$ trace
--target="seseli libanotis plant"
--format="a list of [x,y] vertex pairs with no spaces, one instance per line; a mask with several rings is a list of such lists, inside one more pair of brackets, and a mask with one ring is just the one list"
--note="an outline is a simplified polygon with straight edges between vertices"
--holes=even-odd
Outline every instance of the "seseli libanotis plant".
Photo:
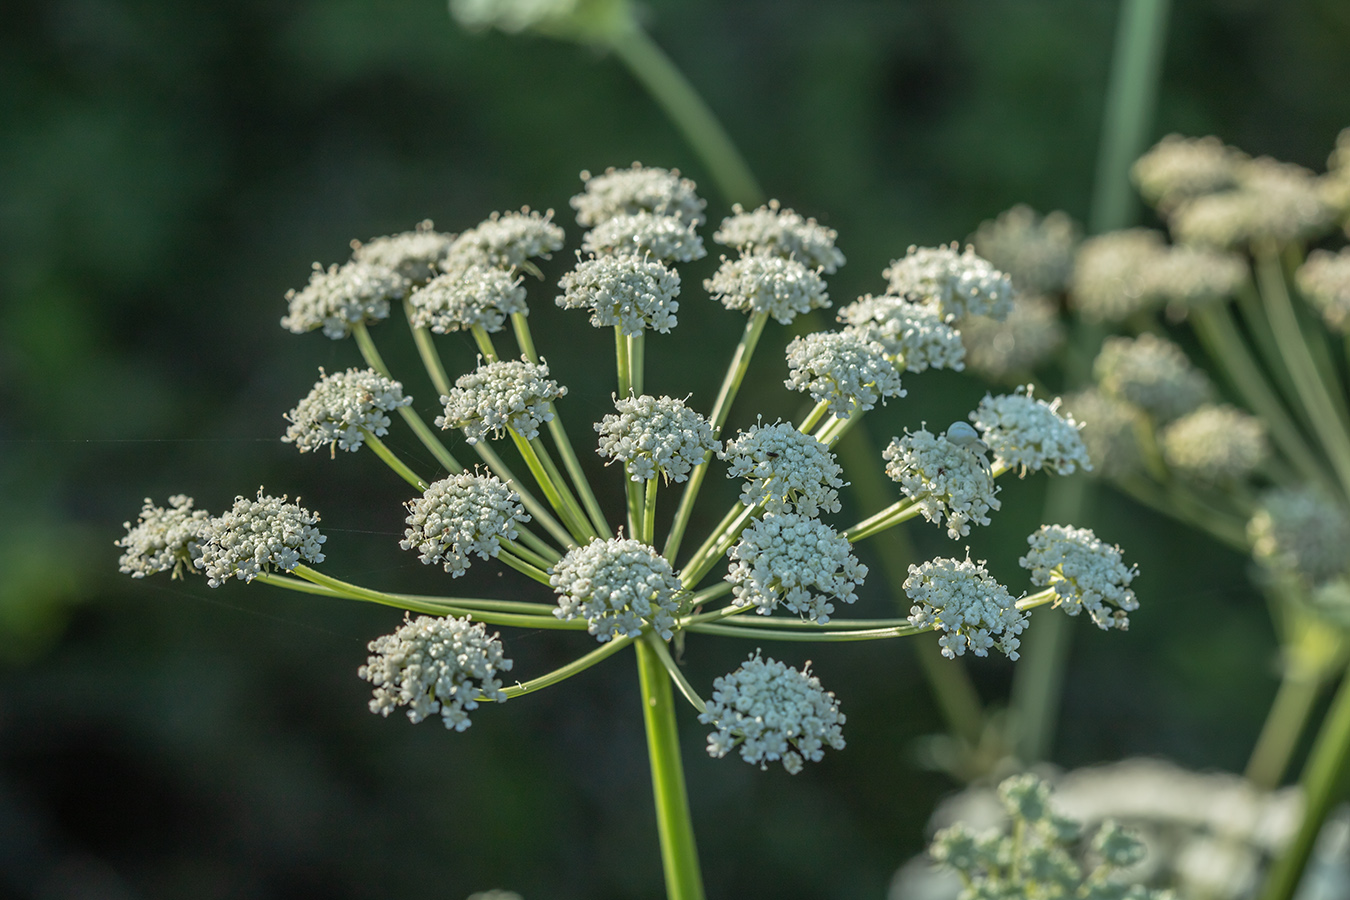
[[[1139,501],[1196,527],[1252,557],[1260,586],[1270,596],[1282,647],[1282,684],[1247,766],[1246,777],[1263,789],[1281,783],[1321,686],[1345,672],[1350,644],[1350,390],[1350,255],[1343,232],[1350,224],[1350,132],[1341,132],[1323,175],[1266,157],[1255,158],[1214,138],[1166,137],[1134,164],[1134,182],[1170,232],[1139,227],[1095,236],[1079,244],[1069,231],[1026,211],[1010,211],[978,231],[975,245],[1020,280],[1054,271],[1056,304],[1035,333],[994,323],[980,333],[986,359],[988,375],[1025,374],[1050,360],[1060,302],[1087,323],[1124,332],[1104,337],[1091,368],[1092,382],[1064,399],[1080,422],[1097,473]],[[1350,754],[1350,683],[1344,683],[1302,776],[1308,804],[1303,825],[1287,854],[1275,865],[1263,897],[1290,897],[1331,799],[1336,775]],[[1008,358],[1019,362],[1003,372],[991,371]]]
[[[375,687],[370,709],[384,716],[402,707],[413,722],[439,715],[448,729],[465,730],[475,709],[549,687],[632,646],[637,655],[667,886],[672,897],[703,896],[678,747],[674,691],[683,696],[709,731],[707,752],[795,773],[845,744],[842,704],[806,663],[764,655],[763,642],[800,643],[936,636],[947,658],[1000,651],[1015,659],[1031,611],[1045,605],[1087,615],[1102,629],[1124,629],[1137,603],[1121,552],[1086,529],[1048,524],[1031,535],[1021,565],[1028,570],[1028,590],[1010,590],[966,548],[910,567],[904,589],[912,606],[908,618],[839,618],[869,574],[853,545],[920,516],[960,543],[1000,508],[998,480],[1008,473],[1071,473],[1090,464],[1077,422],[1028,386],[984,400],[944,429],[906,429],[875,462],[897,484],[897,501],[861,522],[839,522],[847,476],[831,448],[868,410],[915,390],[910,375],[963,364],[960,323],[975,315],[1002,317],[1013,307],[1009,278],[967,247],[912,248],[886,270],[886,293],[862,297],[839,311],[840,330],[798,336],[787,347],[788,388],[814,401],[800,422],[773,421],[742,411],[734,435],[726,426],[764,328],[830,305],[825,278],[845,262],[832,231],[773,202],[751,212],[737,207],[712,237],[728,251],[702,291],[746,321],[714,403],[645,393],[646,338],[676,328],[684,286],[677,265],[704,256],[705,203],[679,172],[637,165],[590,175],[572,204],[586,232],[577,262],[550,295],[558,306],[587,313],[591,326],[612,331],[617,383],[611,413],[588,425],[608,477],[623,479],[625,509],[603,510],[563,417],[570,392],[553,377],[531,334],[524,281],[539,274],[533,260],[562,250],[565,236],[549,211],[499,213],[457,236],[435,232],[429,222],[408,233],[355,244],[351,261],[315,271],[306,288],[291,292],[283,327],[354,340],[368,368],[325,375],[289,414],[285,439],[305,451],[370,449],[413,488],[401,546],[453,578],[492,560],[552,590],[556,603],[405,594],[351,583],[324,573],[317,514],[262,491],[219,517],[209,517],[184,496],[146,506],[121,540],[123,570],[134,576],[205,571],[214,587],[229,579],[393,606],[408,613],[401,629],[374,641],[360,675]],[[405,395],[376,348],[371,329],[401,307],[439,398],[434,417]],[[517,680],[497,627],[577,631],[578,656],[560,669]],[[667,642],[702,635],[744,639],[756,650],[708,689],[689,683]],[[702,484],[714,467],[743,484],[737,503],[697,542],[687,533]],[[442,466],[436,477],[416,471],[383,442],[396,414]],[[480,352],[479,367],[450,380],[432,335],[468,331]],[[656,506],[670,490],[680,493],[668,529],[658,535]],[[508,322],[516,346],[503,348]]]

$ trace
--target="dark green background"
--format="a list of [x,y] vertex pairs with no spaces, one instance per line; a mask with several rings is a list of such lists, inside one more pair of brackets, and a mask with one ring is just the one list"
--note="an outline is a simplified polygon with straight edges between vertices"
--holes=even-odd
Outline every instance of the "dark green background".
[[[660,871],[632,662],[626,655],[550,691],[478,713],[467,734],[370,716],[357,670],[369,639],[396,626],[398,613],[241,586],[118,577],[114,541],[145,498],[186,491],[213,512],[262,483],[323,513],[332,573],[380,586],[447,590],[444,580],[396,548],[407,490],[369,455],[300,457],[275,439],[317,372],[358,363],[354,345],[280,330],[284,290],[304,283],[311,260],[341,261],[351,240],[405,229],[426,216],[453,231],[520,204],[560,209],[570,246],[547,270],[555,279],[579,237],[566,205],[581,171],[634,161],[679,167],[702,184],[713,222],[729,211],[675,132],[617,62],[571,44],[460,32],[439,2],[28,1],[8,4],[0,35],[0,892],[16,898],[457,898],[496,885],[535,899],[660,897]],[[1016,201],[1086,216],[1116,4],[1102,2],[666,2],[650,7],[650,29],[722,117],[772,196],[837,228],[850,264],[829,281],[837,302],[884,287],[879,271],[909,244],[954,240]],[[796,778],[706,756],[692,712],[683,718],[688,773],[710,897],[880,898],[893,869],[922,846],[924,818],[954,781],[916,765],[921,737],[941,728],[908,646],[879,643],[825,648],[765,647],[797,664],[809,657],[848,715],[848,748]],[[1070,766],[1156,753],[1199,768],[1240,768],[1273,692],[1273,636],[1241,559],[1107,495],[1089,522],[1140,564],[1140,611],[1129,634],[1100,635],[1079,621],[1055,761]],[[1350,120],[1350,7],[1338,0],[1177,3],[1154,133],[1204,134],[1320,169],[1337,131]],[[652,342],[652,387],[707,403],[742,320],[700,297],[710,260],[688,268],[680,328]],[[553,308],[548,284],[532,291],[536,339],[566,385],[574,437],[608,406],[608,338]],[[910,395],[869,421],[876,436],[962,417],[986,389],[971,377],[910,377]],[[972,538],[972,551],[1012,583],[1023,538],[1039,520],[1043,483],[1007,485],[1002,516]],[[734,422],[796,411],[781,382],[783,329],[773,327]],[[585,649],[586,639],[542,633],[508,636],[523,678]],[[689,677],[704,688],[754,647],[703,639],[688,643]],[[374,332],[423,410],[433,397],[396,322]],[[1004,703],[1011,665],[982,659],[969,666],[988,701]],[[456,590],[498,591],[494,567],[478,565]],[[936,528],[914,527],[921,552],[952,552]],[[857,612],[889,615],[890,603],[873,584]],[[456,370],[472,365],[466,341],[444,341]],[[422,452],[403,434],[392,443],[428,472]]]

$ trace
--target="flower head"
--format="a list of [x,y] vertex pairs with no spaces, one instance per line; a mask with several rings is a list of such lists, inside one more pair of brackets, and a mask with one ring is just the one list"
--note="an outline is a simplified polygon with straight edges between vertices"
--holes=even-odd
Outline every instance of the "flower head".
[[822,511],[839,512],[838,488],[845,486],[840,476],[842,471],[829,448],[812,436],[804,434],[789,423],[780,423],[772,425],[755,425],[727,443],[719,455],[730,462],[728,477],[747,479],[740,500],[748,507],[763,505],[768,512],[796,512],[816,517]]
[[1181,242],[1220,248],[1239,248],[1249,244],[1268,241],[1281,246],[1318,238],[1333,227],[1337,212],[1323,192],[1322,186],[1312,172],[1300,166],[1260,157],[1239,167],[1236,189],[1203,194],[1179,204],[1168,217],[1172,232]]
[[1160,301],[1152,274],[1152,268],[1166,251],[1166,246],[1160,233],[1149,229],[1136,228],[1112,232],[1093,237],[1083,242],[1078,251],[1070,291],[1073,303],[1086,320],[1094,322],[1119,322],[1142,310],[1149,309]]
[[194,500],[186,495],[175,495],[168,498],[169,509],[158,507],[147,497],[136,524],[124,522],[127,534],[114,543],[125,550],[119,560],[119,571],[139,579],[159,572],[172,571],[171,578],[181,578],[184,571],[195,571],[195,561],[199,556],[202,533],[210,517],[208,511],[193,509]]
[[1080,432],[1096,473],[1107,478],[1117,478],[1140,471],[1145,464],[1139,436],[1151,428],[1144,413],[1137,407],[1127,401],[1105,394],[1093,387],[1065,397],[1063,407],[1082,425]]
[[281,441],[295,444],[302,453],[328,447],[332,453],[338,448],[353,452],[359,449],[368,433],[378,437],[386,434],[390,423],[389,412],[412,403],[412,398],[403,396],[401,384],[370,369],[353,369],[328,375],[320,368],[321,378],[307,396],[284,417],[291,423]]
[[394,235],[375,238],[367,242],[352,241],[353,260],[390,269],[409,282],[425,282],[439,271],[439,265],[449,251],[455,236],[435,231],[430,219],[417,224],[414,230]]
[[585,187],[583,192],[571,198],[570,204],[577,212],[577,222],[585,227],[594,227],[616,216],[648,212],[675,218],[686,224],[701,225],[706,221],[703,211],[707,202],[697,196],[695,182],[681,177],[677,169],[669,170],[634,163],[629,169],[610,168],[597,177],[584,170],[580,175]]
[[359,261],[351,261],[341,266],[332,265],[327,270],[315,263],[307,286],[299,291],[289,290],[286,295],[290,312],[280,320],[283,327],[298,334],[321,328],[326,336],[334,340],[348,337],[354,324],[378,322],[388,317],[390,300],[403,297],[407,281],[391,269]]
[[1350,543],[1350,516],[1344,508],[1324,493],[1310,488],[1274,489],[1263,496],[1260,506],[1248,524],[1247,532],[1255,559],[1274,572],[1298,577],[1314,586],[1320,585],[1346,572],[1350,565],[1346,550]]
[[550,258],[551,253],[562,248],[564,240],[564,230],[552,221],[553,211],[549,210],[542,214],[524,207],[518,212],[493,213],[477,226],[464,232],[454,241],[441,265],[446,272],[453,272],[473,265],[501,267],[506,269],[517,268],[532,258]]
[[898,367],[910,372],[921,372],[929,368],[949,368],[959,371],[964,368],[965,349],[958,331],[947,323],[937,308],[890,295],[874,296],[869,294],[840,309],[838,319],[867,338],[881,344]]
[[1269,452],[1265,426],[1259,419],[1233,406],[1206,404],[1169,424],[1159,436],[1164,460],[1170,468],[1194,480],[1220,485],[1231,484],[1249,476],[1267,459]]
[[740,607],[755,606],[759,614],[768,615],[780,603],[790,611],[823,624],[834,610],[833,599],[850,604],[856,600],[855,590],[865,578],[869,569],[854,558],[848,539],[816,519],[792,513],[767,514],[747,527],[728,554],[732,562],[724,579],[733,585],[734,605]]
[[923,429],[892,440],[883,453],[888,477],[900,484],[905,495],[916,501],[925,519],[931,522],[945,522],[948,536],[953,539],[968,535],[971,524],[989,525],[988,512],[1001,509],[1001,503],[997,498],[998,489],[986,460],[978,450],[953,442],[945,435],[935,435]]
[[584,618],[588,624],[588,631],[603,643],[620,636],[637,637],[646,621],[665,639],[671,638],[681,585],[668,561],[648,545],[634,539],[614,538],[606,540],[596,538],[587,545],[570,550],[550,570],[550,582],[559,596],[555,617],[565,620]]
[[1013,292],[1012,281],[969,247],[958,253],[957,244],[952,245],[932,248],[911,246],[904,258],[895,261],[882,273],[888,280],[890,293],[933,306],[950,322],[971,315],[985,315],[998,320],[1004,319],[1011,310]]
[[1323,250],[1314,250],[1308,256],[1306,262],[1297,270],[1296,281],[1299,289],[1313,306],[1318,309],[1329,328],[1341,333],[1350,333],[1350,250],[1342,249],[1338,254]]
[[1150,333],[1144,333],[1137,338],[1110,337],[1105,340],[1094,363],[1093,371],[1098,384],[1103,392],[1130,402],[1149,413],[1159,422],[1167,422],[1193,411],[1208,400],[1212,393],[1212,387],[1205,373],[1193,364],[1182,349],[1173,342]]
[[1074,253],[1081,238],[1081,229],[1066,213],[1055,211],[1042,217],[1029,206],[1020,204],[998,215],[996,220],[983,222],[971,239],[975,252],[996,268],[1007,273],[1018,290],[1039,294],[1056,293],[1064,289],[1072,273]]
[[798,260],[810,268],[832,274],[845,263],[845,256],[835,246],[838,232],[817,223],[815,219],[804,218],[792,210],[782,208],[778,200],[770,200],[767,205],[748,212],[739,204],[733,205],[733,215],[724,219],[713,239],[721,245],[734,247],[743,252],[756,252],[780,255]]
[[723,256],[721,265],[713,277],[704,281],[704,288],[728,309],[754,314],[766,313],[782,324],[789,324],[797,315],[830,305],[824,281],[817,272],[795,259],[752,253],[732,259]]
[[870,410],[880,398],[905,396],[898,371],[888,357],[884,346],[855,331],[848,330],[841,332],[817,332],[794,338],[785,351],[791,376],[785,383],[790,389],[808,392],[817,402],[827,402],[829,411],[840,418],[848,418],[855,409],[859,412]]
[[480,699],[498,702],[507,701],[498,673],[512,670],[513,661],[505,657],[503,647],[496,634],[488,636],[484,624],[471,622],[469,618],[419,616],[412,620],[405,615],[405,623],[394,632],[371,641],[367,649],[373,654],[357,673],[375,686],[369,710],[386,717],[397,707],[406,706],[408,718],[415,724],[439,712],[446,728],[461,732],[471,726],[467,713],[477,708]]
[[1216,137],[1190,138],[1170,133],[1133,164],[1131,174],[1146,202],[1166,213],[1186,200],[1236,187],[1241,168],[1249,159],[1242,151],[1226,146]]
[[487,436],[498,438],[509,428],[527,440],[537,437],[539,425],[552,419],[549,403],[566,394],[566,389],[550,378],[547,364],[536,364],[523,360],[504,360],[480,365],[478,369],[457,379],[449,395],[442,397],[444,415],[436,418],[435,424],[444,429],[455,427],[464,429],[467,442],[475,443]]
[[842,727],[846,720],[833,693],[825,691],[818,678],[810,673],[809,663],[800,671],[770,658],[766,660],[757,652],[738,669],[715,680],[712,696],[699,720],[716,728],[708,737],[708,753],[715,758],[722,758],[739,746],[741,758],[765,770],[768,762],[781,761],[786,771],[794,775],[802,770],[804,761],[820,761],[826,745],[838,750],[845,748]]
[[632,255],[651,258],[665,262],[688,262],[706,257],[706,250],[693,222],[687,223],[676,217],[644,211],[636,213],[615,216],[599,224],[585,235],[582,249],[596,255]]
[[596,327],[618,326],[625,335],[636,335],[648,329],[667,334],[677,323],[678,297],[681,280],[677,272],[655,259],[630,254],[621,256],[598,256],[579,262],[575,268],[563,276],[559,283],[564,293],[556,298],[557,305],[565,309],[590,309],[591,324]]
[[467,571],[473,554],[484,560],[498,556],[503,540],[512,541],[518,536],[517,525],[531,520],[523,510],[519,495],[507,484],[494,476],[462,471],[431,484],[422,496],[409,502],[406,534],[400,545],[404,550],[415,549],[424,564],[440,563],[452,577],[459,577]]
[[679,399],[645,395],[614,400],[618,415],[607,415],[594,428],[600,434],[598,455],[624,462],[626,472],[633,481],[645,481],[656,477],[658,473],[668,479],[680,482],[687,480],[692,468],[703,463],[709,454],[721,449],[709,422]]
[[1153,293],[1167,302],[1169,313],[1186,312],[1233,296],[1246,281],[1249,274],[1247,263],[1240,255],[1205,248],[1180,245],[1171,247],[1153,262],[1150,277]]
[[411,321],[413,325],[443,334],[480,327],[490,333],[501,331],[508,316],[515,314],[529,315],[525,290],[519,277],[512,271],[486,265],[471,265],[439,276],[411,294],[409,301],[412,308]]
[[909,567],[909,575],[902,588],[914,603],[908,620],[917,628],[931,627],[945,633],[939,640],[943,655],[952,658],[963,655],[968,648],[977,656],[986,656],[990,648],[995,646],[1015,661],[1018,657],[1019,635],[1025,627],[1027,620],[1005,587],[996,581],[980,563],[952,558],[940,558]]
[[1058,596],[1054,604],[1073,617],[1085,610],[1100,629],[1128,629],[1128,612],[1138,609],[1138,601],[1129,586],[1137,574],[1137,568],[1124,565],[1120,548],[1100,541],[1091,529],[1054,525],[1044,525],[1028,538],[1029,551],[1018,563],[1030,572],[1032,584],[1042,587],[1053,586]]
[[1061,475],[1071,474],[1078,466],[1090,471],[1091,465],[1077,423],[1072,416],[1059,414],[1060,398],[1048,403],[1034,398],[1032,386],[1019,387],[1013,394],[994,397],[987,394],[978,407],[969,417],[979,430],[983,440],[995,454],[996,463],[1033,471],[1046,467]]
[[1008,316],[1002,323],[984,316],[968,317],[959,323],[960,338],[966,350],[966,361],[972,370],[992,380],[1006,380],[1012,377],[1022,377],[1051,357],[1064,343],[1065,333],[1057,303],[1046,297],[1029,294],[1018,294]]
[[260,487],[255,501],[238,495],[231,510],[205,522],[199,541],[201,553],[195,561],[196,566],[204,570],[211,587],[218,587],[232,576],[249,583],[258,575],[277,569],[289,572],[302,562],[322,563],[324,556],[320,548],[327,538],[316,529],[319,516],[285,499],[264,495]]

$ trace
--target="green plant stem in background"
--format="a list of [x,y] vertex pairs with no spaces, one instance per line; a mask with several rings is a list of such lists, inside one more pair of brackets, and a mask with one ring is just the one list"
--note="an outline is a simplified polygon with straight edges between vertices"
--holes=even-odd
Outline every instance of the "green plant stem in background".
[[1321,680],[1291,666],[1287,666],[1280,685],[1244,772],[1244,777],[1258,788],[1267,791],[1273,790],[1279,786],[1320,688]]
[[643,639],[635,643],[656,813],[668,900],[702,900],[704,892],[680,751],[671,680],[659,654]]
[[1290,900],[1294,895],[1327,815],[1340,795],[1339,789],[1350,753],[1350,678],[1343,678],[1313,745],[1301,778],[1304,800],[1304,813],[1298,829],[1291,843],[1271,867],[1260,896],[1261,900]]
[[763,192],[747,164],[724,128],[683,74],[635,21],[609,35],[607,45],[655,99],[701,159],[721,192],[730,203],[740,203],[753,207],[764,202]]
[[[1129,177],[1130,167],[1147,146],[1161,76],[1169,0],[1122,0],[1105,104],[1103,125],[1089,218],[1089,232],[1098,234],[1128,226],[1134,219],[1138,209]],[[1049,617],[1024,640],[1022,658],[1014,676],[1012,696],[1014,743],[1018,757],[1027,764],[1042,760],[1050,749],[1057,721],[1065,667],[1068,658],[1070,620],[1066,617]],[[1043,521],[1060,524],[1083,518],[1091,491],[1082,475],[1053,480],[1048,488]],[[1067,344],[1079,352],[1070,355],[1066,367],[1066,387],[1075,387],[1087,382],[1093,357],[1102,340],[1101,329],[1079,319]]]

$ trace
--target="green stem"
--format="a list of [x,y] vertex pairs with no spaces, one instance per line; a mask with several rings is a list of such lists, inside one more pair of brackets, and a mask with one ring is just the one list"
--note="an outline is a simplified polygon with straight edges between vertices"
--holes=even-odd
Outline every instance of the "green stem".
[[487,363],[497,362],[499,357],[490,336],[481,325],[472,325],[470,330],[482,356]]
[[604,643],[601,647],[545,675],[502,689],[508,699],[513,699],[556,684],[593,666],[634,642],[634,638],[622,636]]
[[510,539],[503,537],[501,541],[502,545],[510,550],[517,557],[541,569],[546,570],[554,564],[558,558],[557,554],[551,557],[533,551]]
[[706,711],[706,704],[687,679],[679,666],[670,654],[667,644],[654,633],[649,632],[643,635],[643,639],[657,655],[669,675],[675,686],[697,712],[702,713]]
[[573,546],[574,540],[570,533],[524,485],[523,481],[519,479],[490,446],[486,440],[481,440],[470,446],[491,471],[504,481],[508,482],[521,498],[526,511],[538,522],[564,547]]
[[[543,442],[537,437],[530,440],[529,444],[543,464],[550,478],[558,488],[561,496],[571,515],[590,537],[598,536],[599,531],[593,528],[581,506]],[[601,522],[607,533],[608,527],[601,516]],[[582,484],[586,483],[583,475]]]
[[643,517],[641,525],[641,541],[654,546],[655,521],[658,487],[658,478],[654,477],[646,481],[643,509]]
[[405,300],[405,314],[420,357],[436,391],[443,396],[449,393],[451,385],[439,356],[435,348],[431,333],[427,328],[414,326],[411,319],[411,306]]
[[660,656],[646,640],[635,642],[655,805],[668,900],[702,900],[704,893],[696,844],[680,752],[671,683]]
[[822,400],[817,403],[810,411],[798,427],[798,430],[805,434],[810,434],[812,430],[820,421],[828,408],[828,401]]
[[1257,269],[1262,298],[1268,312],[1276,342],[1287,364],[1300,398],[1311,416],[1313,428],[1339,477],[1344,492],[1350,495],[1350,427],[1320,376],[1308,352],[1307,340],[1300,327],[1288,293],[1279,259],[1269,248],[1258,248],[1256,255]]
[[594,528],[599,535],[606,538],[612,537],[613,534],[589,482],[586,477],[576,453],[554,405],[550,403],[549,407],[552,417],[547,424],[566,469],[570,476]]
[[713,113],[680,71],[637,23],[609,35],[609,46],[663,109],[704,163],[728,202],[757,206],[764,202],[763,193],[745,161]]
[[1244,777],[1261,791],[1272,791],[1279,787],[1319,690],[1320,681],[1290,666],[1285,672],[1244,772]]
[[499,561],[532,579],[546,586],[552,587],[550,577],[546,571],[516,556],[504,547],[496,554]]
[[1350,678],[1344,678],[1334,698],[1313,745],[1301,779],[1304,798],[1304,809],[1299,827],[1291,843],[1272,866],[1260,896],[1262,900],[1290,900],[1294,895],[1327,815],[1340,796],[1339,788],[1350,752]]
[[614,329],[618,391],[620,399],[625,399],[633,395],[631,363],[627,336],[623,333],[621,326],[615,325]]
[[624,472],[627,525],[630,536],[640,540],[640,529],[643,516],[642,511],[642,492],[640,483],[634,481]]
[[530,362],[538,365],[540,361],[533,341],[526,314],[522,313],[512,313],[511,318],[513,330],[522,353]]
[[[480,610],[498,612],[513,612],[531,615],[551,615],[556,606],[533,602],[461,597],[448,597],[429,595],[391,593],[387,595],[405,602],[419,604],[427,609],[421,611],[436,611],[451,607],[466,610]],[[277,574],[263,573],[254,577],[257,581],[296,592],[335,598],[350,599],[347,595],[333,588]],[[419,611],[410,606],[405,606],[411,611]]]
[[568,544],[574,540],[578,543],[585,544],[594,536],[584,519],[578,519],[564,501],[555,483],[546,470],[532,442],[528,441],[512,429],[508,429],[512,439],[546,498],[571,533]]
[[371,448],[393,471],[418,490],[424,493],[428,488],[428,483],[418,476],[377,437],[365,428],[360,428],[366,442]]
[[740,507],[728,528],[713,533],[683,568],[680,576],[682,584],[687,588],[695,587],[719,561],[753,519],[763,512],[763,507],[758,505],[751,507]]
[[633,335],[628,336],[628,354],[630,373],[630,382],[633,394],[637,396],[643,395],[645,378],[645,329]]
[[1246,329],[1275,385],[1283,396],[1288,409],[1293,411],[1306,431],[1312,431],[1312,421],[1308,410],[1304,408],[1289,371],[1273,336],[1273,329],[1254,282],[1249,278],[1239,288],[1236,294],[1238,306]]
[[730,624],[701,623],[688,626],[686,630],[693,632],[751,639],[787,642],[850,642],[889,639],[916,635],[934,630],[934,625],[919,627],[910,625],[871,629],[842,630],[823,632],[810,632],[785,629],[749,628],[742,624]]
[[[716,438],[721,432],[768,318],[766,313],[757,313],[750,316],[742,336],[736,348],[714,405],[710,420]],[[705,456],[702,464],[694,468],[683,492],[662,554],[671,561],[676,557],[712,456],[711,450]]]

